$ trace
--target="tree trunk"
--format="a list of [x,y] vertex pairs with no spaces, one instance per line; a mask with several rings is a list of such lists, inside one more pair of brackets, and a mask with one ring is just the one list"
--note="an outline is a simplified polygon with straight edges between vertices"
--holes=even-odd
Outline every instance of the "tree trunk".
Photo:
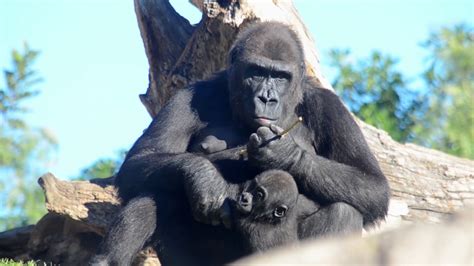
[[[332,90],[330,83],[323,76],[314,42],[290,0],[260,0],[256,1],[230,0],[192,0],[191,2],[203,12],[203,17],[199,25],[193,26],[178,14],[166,0],[134,0],[137,18],[149,63],[149,87],[140,98],[150,115],[154,117],[163,105],[176,91],[195,81],[209,77],[215,72],[226,68],[227,53],[237,34],[246,24],[256,21],[276,20],[291,25],[298,34],[304,46],[308,75],[314,76],[322,87]],[[34,227],[22,228],[0,233],[0,257],[43,259],[57,263],[82,262],[93,253],[108,225],[120,207],[113,184],[113,176],[109,179],[71,182],[58,180],[51,174],[46,174],[38,180],[46,194],[46,203],[49,213]],[[394,141],[385,132],[358,121],[363,132],[390,183],[392,194],[387,227],[404,222],[418,221],[437,222],[464,206],[474,202],[474,161],[455,157],[411,144],[401,144]],[[139,255],[138,263],[152,265],[159,263],[153,251],[148,250]]]

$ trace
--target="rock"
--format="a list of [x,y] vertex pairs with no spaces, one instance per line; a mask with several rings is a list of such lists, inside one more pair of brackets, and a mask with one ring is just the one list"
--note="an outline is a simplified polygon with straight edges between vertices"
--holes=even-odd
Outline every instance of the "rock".
[[474,208],[469,208],[440,224],[415,224],[403,226],[397,229],[364,237],[355,236],[338,239],[317,240],[304,242],[296,245],[278,248],[263,254],[259,254],[245,258],[234,263],[232,265],[364,265],[406,265],[410,264],[421,265],[474,265]]

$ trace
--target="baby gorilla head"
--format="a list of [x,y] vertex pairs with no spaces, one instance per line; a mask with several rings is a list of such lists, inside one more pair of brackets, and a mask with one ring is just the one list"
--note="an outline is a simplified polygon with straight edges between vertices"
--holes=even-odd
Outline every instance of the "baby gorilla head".
[[278,170],[271,170],[262,173],[246,184],[243,191],[238,198],[236,207],[238,212],[238,217],[260,223],[275,224],[281,223],[296,204],[298,193],[297,187],[293,177],[286,172]]
[[265,250],[275,246],[294,241],[297,239],[297,215],[295,211],[299,193],[293,177],[286,172],[278,170],[271,170],[262,173],[252,180],[246,183],[242,192],[236,202],[235,222],[236,226],[236,230],[240,232],[250,248],[251,252]]

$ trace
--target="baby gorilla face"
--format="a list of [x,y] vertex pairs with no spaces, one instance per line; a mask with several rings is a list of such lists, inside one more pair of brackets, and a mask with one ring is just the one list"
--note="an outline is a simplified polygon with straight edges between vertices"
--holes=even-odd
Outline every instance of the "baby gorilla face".
[[262,173],[247,184],[237,200],[236,206],[237,214],[237,219],[242,219],[252,223],[261,223],[274,224],[282,222],[293,210],[297,202],[298,192],[296,184],[292,176],[286,172],[277,170],[271,170]]

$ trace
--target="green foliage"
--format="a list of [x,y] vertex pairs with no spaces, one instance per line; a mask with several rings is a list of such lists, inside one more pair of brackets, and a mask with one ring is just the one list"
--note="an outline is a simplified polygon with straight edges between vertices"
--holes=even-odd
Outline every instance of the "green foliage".
[[366,122],[386,131],[396,140],[402,142],[409,141],[457,155],[474,159],[474,31],[472,27],[463,24],[448,28],[444,28],[432,33],[422,46],[429,51],[429,68],[421,75],[427,87],[416,90],[410,89],[406,78],[395,68],[397,61],[391,57],[375,51],[368,57],[352,63],[349,51],[333,50],[330,54],[332,66],[336,68],[337,74],[333,84],[335,89],[347,104],[352,112]]
[[0,259],[0,266],[34,266],[39,265],[33,261],[24,262],[20,261],[16,261],[8,259]]
[[427,145],[456,155],[474,159],[474,27],[461,24],[451,28],[446,27],[432,33],[423,46],[430,51],[429,66],[423,76],[428,88],[428,93],[426,97],[429,107],[423,126],[417,128],[419,134]]
[[4,88],[0,88],[0,188],[2,192],[0,196],[0,205],[5,206],[0,213],[0,231],[10,228],[36,222],[45,212],[43,195],[36,183],[36,179],[42,166],[41,162],[45,163],[51,159],[52,152],[56,146],[56,142],[50,133],[45,129],[29,127],[23,119],[24,114],[28,109],[24,106],[25,101],[37,95],[40,91],[34,88],[41,80],[32,66],[39,53],[31,49],[25,44],[23,53],[13,50],[12,55],[12,68],[4,71],[6,83]]
[[413,99],[410,102],[404,101],[404,96],[415,94],[407,88],[407,82],[401,73],[395,69],[397,61],[392,57],[384,55],[379,52],[373,52],[370,56],[354,63],[350,62],[350,52],[347,50],[332,50],[330,53],[331,61],[331,65],[336,68],[338,72],[333,82],[333,86],[353,113],[366,122],[386,131],[396,140],[405,142],[411,138],[410,132],[415,123],[414,116],[418,102]]
[[126,155],[126,151],[122,149],[115,158],[103,158],[99,159],[94,162],[89,166],[82,169],[80,175],[73,179],[78,180],[88,180],[96,178],[106,178],[111,176],[115,174],[118,170],[124,159]]

